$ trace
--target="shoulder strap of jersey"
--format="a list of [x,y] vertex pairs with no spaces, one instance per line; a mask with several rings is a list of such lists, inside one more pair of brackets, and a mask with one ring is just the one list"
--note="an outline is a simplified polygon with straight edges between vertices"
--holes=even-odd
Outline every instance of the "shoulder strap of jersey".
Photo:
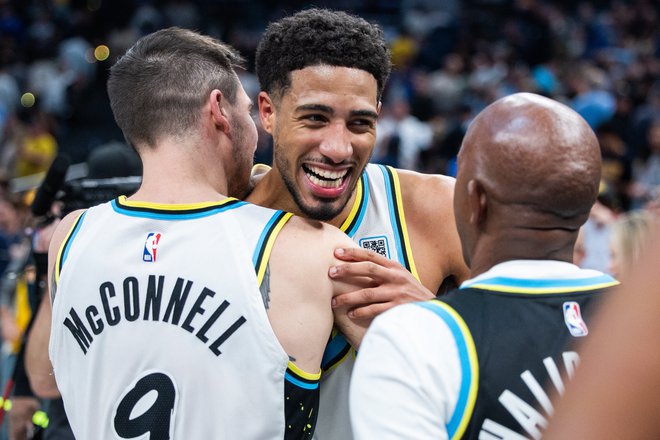
[[59,277],[63,266],[67,258],[70,247],[80,228],[87,213],[85,209],[77,218],[73,223],[72,226],[62,242],[56,258],[54,270],[55,284],[59,283]]
[[253,263],[257,277],[258,285],[261,286],[273,246],[278,235],[281,230],[293,214],[282,211],[275,211],[263,230],[258,240],[253,253]]

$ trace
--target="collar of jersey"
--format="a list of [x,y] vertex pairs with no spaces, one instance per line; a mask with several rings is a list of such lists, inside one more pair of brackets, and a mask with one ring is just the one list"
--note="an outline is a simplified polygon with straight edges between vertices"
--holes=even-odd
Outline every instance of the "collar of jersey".
[[566,262],[546,260],[517,260],[498,264],[483,274],[462,283],[460,289],[471,288],[501,292],[528,294],[545,294],[575,292],[601,289],[619,284],[613,277],[598,271],[583,269]]
[[210,215],[226,210],[235,208],[247,203],[230,197],[220,201],[183,204],[167,204],[127,200],[126,196],[120,196],[111,202],[112,207],[116,212],[130,216],[143,217],[166,219],[198,218]]

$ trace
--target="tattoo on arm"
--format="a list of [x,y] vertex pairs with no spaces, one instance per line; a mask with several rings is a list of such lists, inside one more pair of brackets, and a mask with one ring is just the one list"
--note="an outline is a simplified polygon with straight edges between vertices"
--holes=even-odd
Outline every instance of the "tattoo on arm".
[[268,262],[266,268],[262,282],[260,286],[260,290],[266,311],[269,309],[270,295],[270,266]]
[[53,304],[57,288],[57,286],[55,274],[55,270],[53,267],[53,271],[52,271],[50,283],[49,290],[51,305]]

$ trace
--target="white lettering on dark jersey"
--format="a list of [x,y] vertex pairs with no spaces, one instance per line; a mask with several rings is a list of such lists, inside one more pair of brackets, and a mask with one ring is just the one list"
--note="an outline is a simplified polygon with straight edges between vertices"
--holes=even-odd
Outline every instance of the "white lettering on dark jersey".
[[[533,405],[527,402],[506,388],[499,396],[498,400],[531,438],[536,440],[541,438],[543,429],[547,428],[548,418],[535,409],[535,406],[540,406],[548,417],[552,415],[554,410],[550,397],[530,370],[526,370],[519,376],[538,402]],[[529,438],[521,435],[512,429],[488,418],[483,422],[479,435],[479,440],[520,440]],[[565,387],[556,363],[550,356],[543,360],[544,366],[553,385],[559,395],[563,395]],[[562,352],[562,360],[569,379],[573,377],[576,368],[579,363],[579,356],[575,351]]]
[[[100,308],[93,304],[87,307],[82,316],[72,307],[63,323],[69,330],[85,355],[89,350],[95,337],[101,334],[106,328],[116,326],[123,321],[130,322],[138,320],[142,316],[142,321],[162,321],[177,326],[196,336],[202,342],[208,345],[209,350],[217,356],[221,355],[220,346],[247,321],[242,315],[230,323],[221,321],[221,316],[230,305],[225,299],[208,315],[207,310],[210,299],[216,296],[216,292],[206,287],[192,294],[191,305],[187,310],[186,305],[194,285],[193,281],[177,278],[173,286],[163,315],[161,317],[161,308],[164,298],[163,293],[166,282],[165,276],[148,276],[146,292],[140,289],[140,283],[136,277],[128,277],[122,282],[120,295],[114,283],[107,281],[99,286]],[[211,340],[209,334],[220,335]],[[183,322],[179,324],[183,316]]]

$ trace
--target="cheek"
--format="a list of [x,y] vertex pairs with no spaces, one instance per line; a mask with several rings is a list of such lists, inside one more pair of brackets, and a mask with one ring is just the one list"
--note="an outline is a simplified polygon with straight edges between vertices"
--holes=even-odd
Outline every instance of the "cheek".
[[362,161],[365,162],[370,158],[374,148],[376,139],[374,135],[369,134],[359,138],[354,141],[353,144],[354,155]]

